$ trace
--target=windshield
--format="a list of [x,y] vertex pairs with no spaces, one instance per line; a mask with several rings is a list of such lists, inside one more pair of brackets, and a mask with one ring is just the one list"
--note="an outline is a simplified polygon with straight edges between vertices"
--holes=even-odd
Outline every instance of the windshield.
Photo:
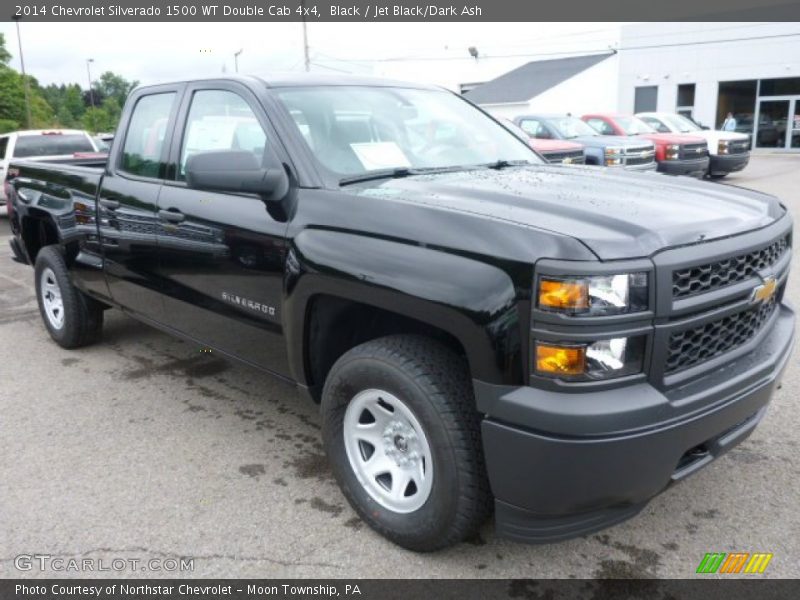
[[682,133],[686,133],[696,131],[701,131],[701,128],[688,119],[680,115],[674,114],[676,115],[665,115],[661,118],[669,125],[671,129],[676,130]]
[[68,134],[46,133],[44,134],[20,135],[17,139],[14,149],[13,156],[18,158],[40,156],[70,155],[81,152],[96,152],[88,136],[81,134]]
[[443,169],[508,161],[541,162],[533,151],[512,133],[467,102],[448,92],[395,87],[359,86],[286,87],[275,92],[293,119],[299,131],[320,163],[337,175],[354,176],[389,169]]
[[583,121],[575,117],[565,117],[549,119],[548,123],[556,129],[563,138],[568,139],[589,136],[600,136],[599,132]]
[[636,117],[615,117],[615,120],[625,133],[630,136],[641,134],[653,133],[656,131],[640,119]]

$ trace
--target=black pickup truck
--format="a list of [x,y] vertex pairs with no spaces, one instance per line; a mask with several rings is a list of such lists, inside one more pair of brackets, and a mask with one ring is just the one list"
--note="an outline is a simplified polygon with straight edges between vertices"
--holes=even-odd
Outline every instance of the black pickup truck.
[[697,471],[746,438],[762,418],[791,352],[795,315],[783,301],[792,245],[792,219],[777,198],[743,189],[594,167],[550,165],[494,119],[455,94],[427,86],[354,78],[305,77],[269,80],[233,77],[139,88],[130,95],[107,165],[103,169],[14,161],[9,172],[15,257],[35,267],[35,284],[44,325],[58,345],[72,349],[100,339],[104,310],[114,307],[142,321],[270,373],[294,385],[321,406],[324,446],[342,491],[362,518],[387,538],[412,550],[429,551],[466,539],[494,512],[498,531],[516,540],[547,542],[583,534],[630,518],[661,490]]

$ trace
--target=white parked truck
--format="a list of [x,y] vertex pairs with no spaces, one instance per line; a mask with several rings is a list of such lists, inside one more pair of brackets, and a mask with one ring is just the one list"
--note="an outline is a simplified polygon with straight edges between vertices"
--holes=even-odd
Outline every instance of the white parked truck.
[[[0,180],[5,180],[8,164],[11,158],[53,162],[70,162],[76,159],[80,161],[91,158],[102,151],[86,131],[69,129],[49,129],[47,130],[26,130],[13,132],[0,135]],[[6,203],[5,186],[0,186],[0,207]]]
[[716,130],[703,129],[691,120],[681,115],[661,112],[637,113],[637,116],[659,132],[689,134],[704,138],[707,142],[710,160],[709,165],[708,176],[712,178],[721,178],[732,172],[740,171],[746,167],[749,162],[751,143],[750,136],[744,133]]

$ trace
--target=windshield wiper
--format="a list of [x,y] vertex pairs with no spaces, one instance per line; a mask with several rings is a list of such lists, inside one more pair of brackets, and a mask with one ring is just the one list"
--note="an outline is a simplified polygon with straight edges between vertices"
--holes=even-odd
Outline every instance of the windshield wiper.
[[529,161],[525,160],[510,160],[500,159],[496,161],[482,165],[488,168],[498,170],[509,167],[527,165],[534,164]]
[[464,166],[447,166],[445,167],[422,167],[418,168],[400,167],[370,171],[361,174],[350,176],[340,179],[339,184],[342,186],[350,184],[381,179],[394,179],[417,175],[451,172],[469,168]]
[[396,168],[376,170],[367,172],[357,175],[347,177],[340,179],[339,184],[343,185],[386,178],[400,178],[409,176],[417,173],[419,171],[406,167],[396,167]]

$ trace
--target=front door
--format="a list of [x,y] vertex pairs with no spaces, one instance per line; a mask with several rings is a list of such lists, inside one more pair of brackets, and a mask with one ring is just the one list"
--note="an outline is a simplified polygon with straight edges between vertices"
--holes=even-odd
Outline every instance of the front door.
[[756,133],[756,148],[765,148],[796,149],[800,148],[800,96],[771,99],[763,99],[759,101],[758,119]]
[[155,273],[157,262],[157,201],[162,185],[168,151],[167,141],[177,113],[180,88],[166,87],[149,89],[146,95],[130,99],[134,104],[120,147],[110,158],[108,173],[104,177],[98,200],[98,223],[100,239],[105,260],[105,269],[111,297],[122,306],[140,316],[157,321],[162,321],[161,285]]
[[159,278],[166,282],[165,307],[169,325],[196,340],[280,375],[289,373],[281,320],[286,220],[269,208],[261,198],[254,194],[210,192],[187,188],[185,180],[186,161],[193,153],[234,149],[251,151],[262,161],[266,144],[275,143],[276,138],[265,119],[257,101],[248,90],[230,82],[196,84],[188,89],[180,112],[179,129],[183,126],[183,135],[177,136],[171,156],[173,175],[165,182],[158,200],[159,228]]

